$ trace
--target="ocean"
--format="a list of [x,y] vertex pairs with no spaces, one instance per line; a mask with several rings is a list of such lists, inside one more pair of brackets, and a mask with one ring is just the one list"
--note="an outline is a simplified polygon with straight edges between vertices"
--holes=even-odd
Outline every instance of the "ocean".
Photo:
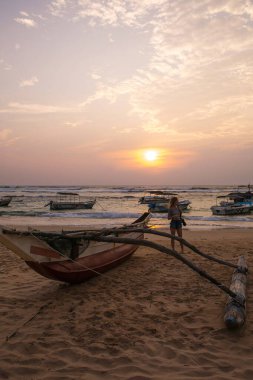
[[[54,226],[59,225],[63,227],[70,225],[76,227],[100,226],[104,227],[109,226],[126,224],[131,222],[137,218],[144,212],[148,210],[148,205],[138,203],[140,197],[148,194],[150,190],[166,190],[177,194],[179,200],[187,200],[191,201],[191,206],[189,210],[184,212],[184,217],[187,223],[186,229],[204,229],[239,228],[253,228],[253,212],[249,215],[221,216],[214,216],[209,208],[217,202],[216,197],[236,190],[247,191],[247,186],[238,188],[237,186],[204,186],[198,185],[194,186],[190,185],[178,186],[172,186],[0,186],[0,197],[8,195],[14,196],[8,207],[0,207],[0,224],[4,226],[25,226],[29,227],[38,226]],[[49,201],[55,199],[56,195],[59,191],[70,192],[78,192],[82,200],[93,197],[97,200],[92,210],[82,210],[50,211],[47,205]],[[149,224],[155,226],[159,229],[168,226],[168,221],[165,214],[157,214],[153,213]]]

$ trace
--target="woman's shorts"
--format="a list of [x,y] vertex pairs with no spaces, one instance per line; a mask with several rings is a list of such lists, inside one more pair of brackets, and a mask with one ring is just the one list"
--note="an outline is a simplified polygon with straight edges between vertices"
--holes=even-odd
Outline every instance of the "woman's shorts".
[[182,227],[182,222],[179,220],[172,220],[170,223],[170,227],[174,229],[181,229]]

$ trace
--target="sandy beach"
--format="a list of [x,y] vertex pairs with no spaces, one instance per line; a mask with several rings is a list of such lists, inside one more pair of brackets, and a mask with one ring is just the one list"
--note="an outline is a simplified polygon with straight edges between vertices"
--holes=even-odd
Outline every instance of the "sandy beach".
[[[253,257],[253,231],[249,229],[229,229],[206,231],[184,231],[184,238],[204,252],[235,263],[240,255],[245,255],[249,268],[247,295],[247,320],[243,328],[237,331],[227,331],[223,321],[224,309],[227,297],[224,293],[188,268],[174,258],[142,246],[127,262],[112,270],[83,284],[71,286],[46,279],[37,274],[5,247],[0,244],[1,264],[1,312],[0,316],[1,334],[1,360],[0,379],[49,380],[70,380],[74,379],[93,380],[101,379],[110,380],[160,380],[171,379],[175,380],[208,378],[217,380],[236,379],[253,379],[252,343],[253,323],[252,303],[253,299],[252,277]],[[185,255],[226,285],[230,285],[233,269],[203,259],[186,248]],[[170,241],[164,238],[151,236],[147,238],[170,247]]]

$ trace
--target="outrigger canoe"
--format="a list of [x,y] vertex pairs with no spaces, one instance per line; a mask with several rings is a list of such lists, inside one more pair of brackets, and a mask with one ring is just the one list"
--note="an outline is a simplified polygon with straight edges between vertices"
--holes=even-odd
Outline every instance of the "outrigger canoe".
[[[106,229],[98,231],[90,231],[84,230],[64,232],[44,232],[36,230],[32,231],[20,231],[2,227],[0,230],[0,241],[8,248],[25,261],[28,266],[41,275],[51,279],[69,283],[80,283],[85,281],[118,265],[130,257],[137,249],[138,245],[122,243],[106,242],[99,242],[87,240],[86,234],[94,233],[101,234],[106,233]],[[129,225],[123,227],[129,227],[129,231],[121,232],[117,232],[117,228],[111,231],[105,236],[110,236],[125,237],[133,239],[144,239],[144,232],[132,232],[131,228],[146,226],[150,218],[150,213],[144,213],[142,216]]]

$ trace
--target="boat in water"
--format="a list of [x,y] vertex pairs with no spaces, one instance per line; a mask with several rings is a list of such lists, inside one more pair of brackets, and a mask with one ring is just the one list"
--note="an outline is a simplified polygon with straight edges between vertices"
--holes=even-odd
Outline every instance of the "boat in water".
[[251,191],[251,187],[252,186],[248,185],[248,191],[244,192],[238,191],[227,194],[227,196],[231,201],[232,199],[235,203],[242,202],[252,202],[253,204],[253,192]]
[[4,196],[0,198],[0,207],[5,207],[9,205],[12,199],[12,197],[10,196]]
[[150,190],[149,195],[145,195],[139,198],[139,203],[142,204],[159,203],[169,203],[170,200],[172,196],[176,196],[178,194],[167,191],[156,190],[158,191],[151,191]]
[[[156,202],[152,203],[153,202],[149,203],[149,212],[160,213],[167,213],[169,208],[169,203],[167,202]],[[178,205],[182,211],[186,211],[191,203],[191,201],[187,200],[183,200],[178,202]]]
[[87,200],[84,201],[80,199],[80,195],[78,193],[70,192],[59,192],[58,191],[56,200],[52,200],[48,203],[44,207],[50,206],[50,210],[66,210],[87,209],[92,209],[95,203],[96,203],[96,198]]
[[217,197],[217,200],[220,199],[224,199],[217,204],[218,202],[216,201],[216,205],[212,206],[210,208],[214,216],[215,215],[233,215],[246,214],[250,214],[253,209],[253,194],[250,190],[250,186],[248,192],[232,192],[226,195],[222,195]]
[[253,208],[252,206],[248,205],[242,205],[234,203],[235,204],[225,204],[227,205],[221,204],[216,206],[212,206],[211,209],[213,215],[235,215],[250,214]]
[[124,227],[125,231],[121,233],[117,228],[106,231],[106,229],[94,230],[85,230],[58,232],[44,232],[36,230],[21,231],[4,227],[0,228],[0,241],[18,256],[25,261],[27,265],[42,276],[55,280],[70,283],[80,283],[90,278],[98,275],[118,265],[130,257],[137,250],[138,245],[127,243],[101,242],[89,240],[88,236],[96,236],[100,235],[110,237],[121,237],[142,240],[144,236],[143,232],[137,232],[131,231],[131,228],[142,227],[146,226],[151,216],[149,213],[145,213],[132,223]]
[[[169,204],[172,196],[176,196],[178,194],[167,191],[163,191],[157,190],[159,191],[150,191],[149,194],[151,195],[146,195],[142,197],[139,199],[139,203],[144,204],[148,204],[149,208],[149,212],[160,213],[164,213],[168,212]],[[189,206],[192,203],[188,200],[181,200],[183,201],[179,201],[179,206],[182,211],[187,210]]]

